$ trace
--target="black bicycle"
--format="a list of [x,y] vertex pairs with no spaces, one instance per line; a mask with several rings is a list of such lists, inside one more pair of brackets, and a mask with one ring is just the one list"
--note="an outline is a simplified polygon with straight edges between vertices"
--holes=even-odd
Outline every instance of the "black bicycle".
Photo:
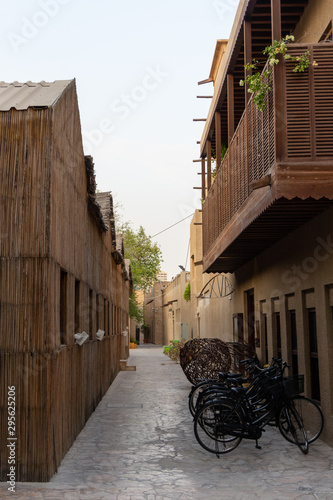
[[265,426],[272,423],[278,427],[283,437],[298,446],[303,453],[308,453],[308,445],[317,439],[322,432],[324,423],[322,412],[317,404],[309,399],[298,395],[304,391],[304,376],[288,377],[283,377],[283,371],[288,365],[284,363],[279,366],[275,365],[267,369],[256,368],[257,375],[249,389],[233,388],[229,390],[215,388],[211,393],[206,389],[206,396],[200,394],[202,400],[194,419],[194,432],[197,440],[204,449],[217,455],[235,450],[243,438],[256,440],[256,445],[259,449],[258,441],[261,436]]
[[[239,387],[243,386],[244,384],[248,382],[248,378],[244,378],[243,373],[220,372],[217,379],[212,379],[200,380],[197,384],[192,387],[188,397],[188,404],[190,413],[194,416],[203,399],[209,394],[217,392],[219,393],[234,386]],[[259,367],[259,362],[257,357],[255,357],[246,359],[240,362],[245,370],[250,374],[257,367]]]

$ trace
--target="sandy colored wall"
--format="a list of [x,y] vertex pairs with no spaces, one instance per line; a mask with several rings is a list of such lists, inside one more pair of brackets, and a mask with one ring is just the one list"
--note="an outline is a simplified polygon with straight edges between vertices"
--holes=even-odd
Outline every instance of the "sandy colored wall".
[[321,403],[326,421],[324,438],[333,445],[333,365],[331,361],[333,353],[333,233],[332,225],[333,208],[325,212],[289,235],[232,274],[227,275],[234,290],[229,301],[229,297],[213,300],[199,300],[197,310],[200,315],[200,337],[218,337],[225,341],[233,341],[233,314],[244,314],[244,340],[248,340],[247,308],[246,295],[249,290],[254,290],[254,322],[258,356],[264,363],[266,352],[264,329],[264,319],[266,315],[268,344],[268,359],[278,356],[276,334],[274,329],[275,313],[280,313],[281,328],[282,358],[291,364],[292,360],[289,318],[289,310],[296,310],[299,373],[305,374],[305,394],[311,396],[308,324],[308,310],[313,307],[316,312]]
[[333,18],[333,4],[331,0],[323,0],[319,1],[315,0],[310,0],[306,8],[294,33],[295,41],[301,43],[315,43],[319,42],[321,37],[326,29],[329,23]]
[[163,294],[163,326],[164,330],[163,337],[163,341],[164,345],[168,345],[171,340],[182,340],[182,331],[184,332],[185,325],[188,325],[189,331],[189,336],[191,339],[191,301],[187,302],[184,298],[184,292],[186,287],[190,281],[190,273],[183,271],[173,279],[166,287]]

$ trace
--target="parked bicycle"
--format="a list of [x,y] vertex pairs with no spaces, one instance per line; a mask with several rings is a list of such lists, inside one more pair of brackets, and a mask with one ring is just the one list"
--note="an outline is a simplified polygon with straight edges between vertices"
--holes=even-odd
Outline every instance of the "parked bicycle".
[[[198,382],[195,386],[193,386],[189,394],[189,399],[188,403],[190,412],[194,416],[199,406],[207,395],[215,394],[216,392],[220,393],[226,389],[230,389],[232,386],[241,387],[248,382],[248,378],[244,378],[242,373],[219,372],[218,379],[203,380]],[[245,360],[241,362],[244,368],[249,374],[253,372],[255,366],[259,366],[259,362],[256,356]]]
[[235,382],[226,382],[227,378],[221,383],[214,382],[209,384],[199,394],[196,401],[196,410],[194,420],[194,432],[197,440],[204,449],[217,455],[232,451],[238,446],[243,438],[256,440],[256,447],[260,448],[258,441],[267,424],[276,425],[285,439],[297,445],[303,453],[308,453],[308,445],[316,440],[322,432],[324,423],[323,416],[319,406],[313,401],[300,395],[304,390],[304,376],[284,377],[284,372],[288,365],[275,359],[269,368],[261,368],[249,360],[245,360],[248,371],[252,371],[253,379],[248,388],[237,387]]

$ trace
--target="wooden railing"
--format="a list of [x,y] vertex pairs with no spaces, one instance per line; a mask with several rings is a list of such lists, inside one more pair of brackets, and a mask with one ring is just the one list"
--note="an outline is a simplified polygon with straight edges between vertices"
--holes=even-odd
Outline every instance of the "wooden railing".
[[[310,61],[317,61],[317,66],[310,65],[307,71],[300,74],[293,72],[294,62],[281,60],[274,70],[274,76],[272,80],[272,91],[267,93],[265,111],[259,111],[251,98],[237,128],[203,206],[203,250],[205,255],[232,218],[251,194],[250,183],[261,179],[268,174],[274,163],[290,161],[293,163],[317,161],[333,156],[333,43],[312,45],[298,44],[291,45],[288,53],[293,56],[303,54],[306,50],[310,50]],[[282,81],[282,85],[276,83]]]

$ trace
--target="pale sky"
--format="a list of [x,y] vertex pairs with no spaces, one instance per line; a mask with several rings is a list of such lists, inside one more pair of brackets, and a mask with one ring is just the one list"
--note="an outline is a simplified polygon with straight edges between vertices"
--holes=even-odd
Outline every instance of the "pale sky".
[[[199,142],[205,122],[193,122],[193,118],[206,118],[210,100],[196,98],[197,95],[212,95],[211,83],[198,87],[197,82],[208,78],[217,39],[228,38],[239,1],[229,0],[2,0],[0,13],[2,73],[0,79],[7,82],[46,81],[76,79],[85,153],[94,157],[98,190],[112,192],[115,202],[123,206],[122,217],[136,229],[141,225],[151,237],[194,212],[200,205],[200,191],[192,188],[200,185],[199,167],[193,160],[199,158]],[[153,239],[159,244],[163,254],[162,269],[167,271],[169,280],[180,272],[178,265],[185,266],[188,251],[190,218]],[[189,270],[189,256],[185,267]]]

